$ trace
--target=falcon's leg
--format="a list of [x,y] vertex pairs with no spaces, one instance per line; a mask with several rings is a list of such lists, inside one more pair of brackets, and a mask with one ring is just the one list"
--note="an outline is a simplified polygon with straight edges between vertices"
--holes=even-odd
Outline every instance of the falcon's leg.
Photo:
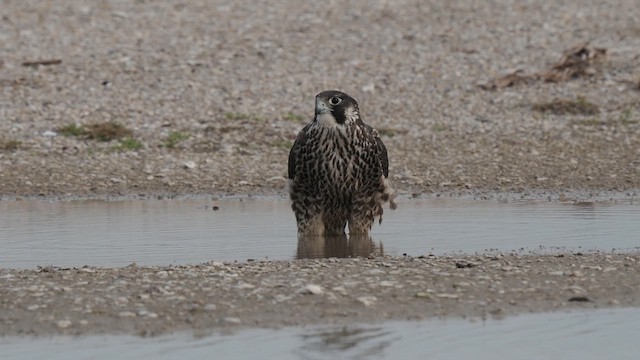
[[379,194],[374,194],[357,200],[354,202],[348,222],[350,234],[357,234],[359,235],[368,234],[372,227],[375,217],[379,217],[381,222],[383,209],[382,208],[382,203],[379,198]]
[[292,209],[295,215],[299,234],[307,236],[324,235],[325,231],[325,227],[321,211],[319,207],[308,200],[294,195],[292,193]]
[[349,230],[349,234],[354,235],[367,235],[371,229],[374,221],[374,217],[369,206],[359,206],[355,205],[353,209],[350,217],[348,222]]
[[300,213],[296,212],[296,217],[298,230],[298,234],[309,236],[321,236],[325,234],[325,225],[321,213],[313,213],[306,211]]
[[343,209],[331,209],[333,210],[326,211],[324,215],[325,233],[326,235],[337,236],[345,235],[345,228],[347,224],[348,216],[348,212]]
[[374,221],[373,217],[355,216],[350,219],[348,224],[349,226],[349,235],[367,235],[371,229]]

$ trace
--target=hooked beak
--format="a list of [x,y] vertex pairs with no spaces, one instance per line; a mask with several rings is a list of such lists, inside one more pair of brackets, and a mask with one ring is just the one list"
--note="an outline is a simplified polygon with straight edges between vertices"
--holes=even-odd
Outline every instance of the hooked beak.
[[318,99],[316,101],[316,107],[315,111],[316,115],[325,114],[325,113],[329,113],[330,111],[329,107],[327,106],[324,100]]

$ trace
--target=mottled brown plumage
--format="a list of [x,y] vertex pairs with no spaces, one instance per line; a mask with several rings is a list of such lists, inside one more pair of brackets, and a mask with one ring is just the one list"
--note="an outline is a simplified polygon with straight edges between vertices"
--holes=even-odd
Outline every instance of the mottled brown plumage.
[[326,91],[316,95],[316,113],[313,121],[300,131],[290,152],[288,166],[290,195],[299,233],[305,235],[336,235],[343,234],[348,223],[350,234],[365,234],[369,232],[376,217],[382,222],[383,204],[388,201],[394,209],[393,192],[388,183],[388,160],[387,151],[376,130],[364,123],[360,116],[357,102],[347,94],[337,91]]

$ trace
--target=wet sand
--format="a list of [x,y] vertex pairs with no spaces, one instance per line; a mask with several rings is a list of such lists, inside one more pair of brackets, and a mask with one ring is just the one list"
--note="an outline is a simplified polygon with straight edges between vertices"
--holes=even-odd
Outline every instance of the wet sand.
[[445,256],[360,258],[233,263],[209,263],[188,266],[101,268],[88,267],[63,269],[52,267],[35,270],[0,270],[0,335],[26,335],[126,333],[152,335],[182,330],[220,330],[244,327],[274,327],[315,324],[343,324],[389,320],[412,320],[446,316],[487,318],[522,313],[595,308],[640,306],[640,253],[576,253],[551,255],[496,254],[454,257]]

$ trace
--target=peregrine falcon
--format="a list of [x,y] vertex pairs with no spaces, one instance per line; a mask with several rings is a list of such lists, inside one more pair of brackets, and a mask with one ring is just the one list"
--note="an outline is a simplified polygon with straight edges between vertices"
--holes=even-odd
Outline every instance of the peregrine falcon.
[[344,234],[348,223],[349,234],[368,234],[376,217],[382,222],[383,204],[389,200],[391,209],[395,209],[394,192],[388,182],[388,160],[387,151],[377,131],[362,121],[358,105],[354,99],[343,92],[333,90],[322,92],[316,96],[314,120],[300,131],[290,151],[288,163],[289,190],[299,235],[337,235]]

